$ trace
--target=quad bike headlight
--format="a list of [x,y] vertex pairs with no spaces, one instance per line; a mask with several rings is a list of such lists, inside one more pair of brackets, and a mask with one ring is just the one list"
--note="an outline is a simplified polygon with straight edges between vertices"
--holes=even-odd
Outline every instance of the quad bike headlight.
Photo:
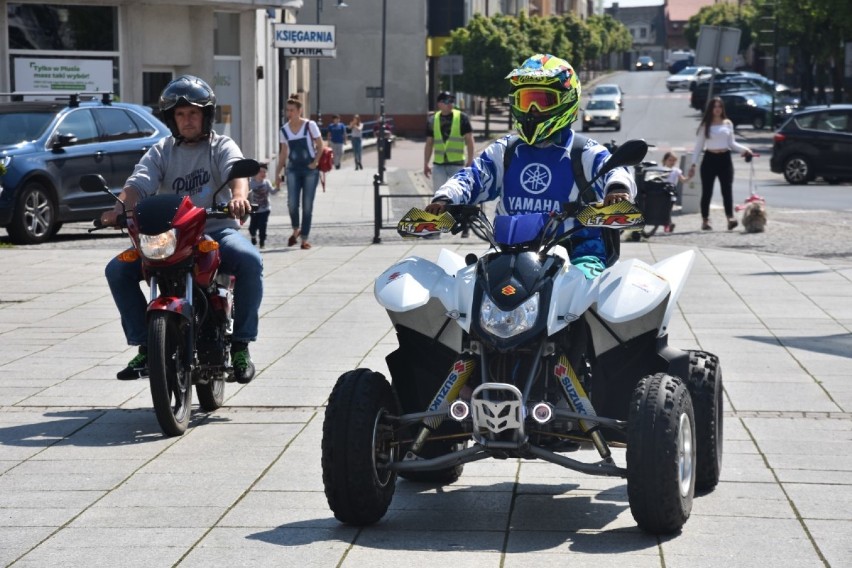
[[147,259],[160,260],[170,257],[175,251],[177,238],[175,229],[171,229],[163,233],[156,235],[139,235],[141,252]]
[[539,294],[538,292],[512,311],[504,311],[498,308],[489,297],[484,296],[481,306],[480,315],[480,322],[482,329],[500,338],[509,338],[520,334],[532,328],[537,320],[539,309]]

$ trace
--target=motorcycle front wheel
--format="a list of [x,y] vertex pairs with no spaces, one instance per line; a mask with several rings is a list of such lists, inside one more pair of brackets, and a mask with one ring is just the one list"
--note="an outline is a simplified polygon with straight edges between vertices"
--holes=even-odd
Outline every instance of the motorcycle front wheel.
[[191,415],[192,395],[191,373],[184,370],[182,363],[187,323],[178,315],[170,312],[156,312],[150,315],[148,331],[148,356],[150,389],[157,420],[165,436],[179,436],[185,432]]

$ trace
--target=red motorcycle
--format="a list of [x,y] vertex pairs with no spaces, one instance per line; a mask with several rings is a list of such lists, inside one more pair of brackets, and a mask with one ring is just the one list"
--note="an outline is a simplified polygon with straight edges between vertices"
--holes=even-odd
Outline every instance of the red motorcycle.
[[[150,299],[147,309],[149,379],[153,404],[158,422],[166,436],[183,435],[189,422],[192,402],[192,385],[195,385],[200,408],[207,412],[221,408],[224,398],[224,383],[234,381],[230,355],[235,276],[219,272],[220,256],[218,243],[203,232],[207,218],[226,218],[231,215],[226,204],[217,204],[216,196],[232,179],[252,177],[260,170],[258,162],[244,158],[232,166],[228,179],[214,194],[212,209],[196,207],[189,197],[172,194],[158,194],[139,201],[133,216],[127,217],[126,208],[118,218],[118,227],[127,229],[134,248],[124,253],[130,262],[142,258],[143,274],[150,287]],[[80,187],[87,192],[110,192],[103,176],[91,174],[80,177]],[[98,218],[90,232],[104,228]]]

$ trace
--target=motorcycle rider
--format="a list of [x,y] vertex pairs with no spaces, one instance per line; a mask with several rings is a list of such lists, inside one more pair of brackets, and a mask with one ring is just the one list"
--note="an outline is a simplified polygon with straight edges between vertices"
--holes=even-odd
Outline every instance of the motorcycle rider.
[[[441,214],[447,204],[474,204],[498,199],[497,214],[506,215],[560,211],[564,203],[577,200],[579,193],[570,156],[575,136],[571,126],[578,116],[581,90],[579,79],[569,62],[549,54],[535,54],[507,75],[510,85],[511,112],[517,133],[506,136],[492,143],[467,167],[458,172],[436,191],[432,203],[425,208],[430,213]],[[601,229],[585,228],[572,235],[569,250],[571,263],[580,268],[589,279],[598,276],[606,267],[607,253]],[[635,198],[636,186],[627,168],[621,166],[608,173],[594,187],[596,198],[606,205]],[[607,148],[590,139],[582,151],[582,166],[587,180],[592,179],[610,154]],[[567,229],[579,223],[570,217],[562,228]],[[505,155],[509,147],[513,148],[510,163]]]
[[[171,130],[172,136],[164,138],[150,148],[135,167],[119,196],[124,202],[129,216],[140,200],[157,193],[176,193],[190,196],[195,206],[207,208],[213,206],[213,194],[222,185],[235,161],[243,158],[242,152],[231,138],[214,133],[213,126],[217,98],[210,86],[198,77],[185,75],[172,80],[162,92],[158,103],[162,118]],[[218,242],[221,258],[221,271],[235,276],[234,315],[231,355],[235,379],[244,384],[253,380],[255,369],[248,348],[248,343],[256,340],[258,329],[258,312],[263,293],[263,263],[259,252],[239,231],[240,219],[252,210],[248,200],[249,186],[247,179],[235,179],[222,191],[217,199],[226,198],[233,219],[207,219],[205,232]],[[128,344],[138,346],[140,351],[116,377],[121,380],[136,379],[147,375],[147,354],[146,299],[139,286],[142,279],[141,258],[130,259],[122,253],[109,262],[105,271],[112,295],[121,316],[121,322]],[[123,207],[117,202],[115,208],[100,215],[104,226],[114,226]]]

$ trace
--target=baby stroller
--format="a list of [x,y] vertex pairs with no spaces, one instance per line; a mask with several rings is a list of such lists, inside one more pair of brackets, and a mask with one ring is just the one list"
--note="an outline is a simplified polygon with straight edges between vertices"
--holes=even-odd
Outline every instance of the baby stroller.
[[672,169],[657,166],[655,162],[644,162],[635,168],[635,177],[637,188],[636,206],[643,212],[646,229],[635,231],[630,234],[630,239],[636,241],[653,236],[662,225],[666,232],[671,232],[674,228],[671,217],[674,202],[676,198],[676,187],[667,180]]
[[[747,233],[754,233],[763,232],[767,223],[766,206],[766,202],[764,198],[756,193],[754,185],[754,164],[750,156],[745,159],[750,164],[749,191],[749,196],[745,199],[744,203],[735,207],[736,212],[743,211],[742,220],[742,225]],[[757,154],[752,155],[757,157]]]

